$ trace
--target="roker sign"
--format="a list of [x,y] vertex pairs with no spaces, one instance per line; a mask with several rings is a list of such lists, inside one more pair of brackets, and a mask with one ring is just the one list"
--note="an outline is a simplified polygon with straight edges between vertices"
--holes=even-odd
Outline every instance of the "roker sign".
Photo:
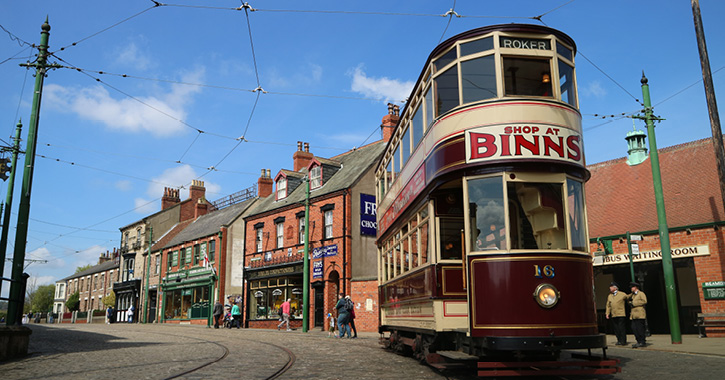
[[494,160],[537,159],[564,161],[584,167],[583,156],[583,145],[580,134],[570,129],[539,124],[510,124],[475,128],[466,131],[466,162],[469,163]]

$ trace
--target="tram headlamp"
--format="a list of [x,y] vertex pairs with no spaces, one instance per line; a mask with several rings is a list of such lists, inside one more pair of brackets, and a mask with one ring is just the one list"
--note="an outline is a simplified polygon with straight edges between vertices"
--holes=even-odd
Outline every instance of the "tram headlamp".
[[544,283],[537,286],[537,287],[533,295],[534,298],[539,305],[544,308],[552,308],[557,304],[560,297],[560,293],[553,285]]

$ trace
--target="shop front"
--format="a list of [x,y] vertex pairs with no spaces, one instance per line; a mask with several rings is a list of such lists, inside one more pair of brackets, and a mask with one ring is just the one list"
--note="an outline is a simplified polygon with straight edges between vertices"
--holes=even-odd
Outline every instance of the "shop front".
[[162,301],[161,310],[161,323],[200,324],[206,324],[210,323],[213,296],[215,289],[216,277],[210,268],[196,268],[169,273],[163,278],[160,295]]
[[248,327],[253,328],[275,328],[280,322],[281,317],[280,310],[282,303],[290,298],[290,328],[301,328],[302,324],[303,313],[303,263],[296,263],[292,265],[280,266],[273,268],[248,269],[246,273],[248,287],[247,304],[247,314],[246,318]]
[[[115,321],[119,323],[128,322],[138,322],[138,312],[137,314],[141,279],[135,279],[122,282],[113,283],[113,290],[116,297],[116,301],[114,309],[116,313]],[[134,311],[131,316],[131,320],[129,320],[129,309]]]

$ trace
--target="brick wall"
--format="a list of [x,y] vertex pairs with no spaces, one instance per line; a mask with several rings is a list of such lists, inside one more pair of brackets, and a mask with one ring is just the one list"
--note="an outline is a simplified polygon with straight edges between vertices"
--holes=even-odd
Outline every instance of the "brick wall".
[[[352,281],[350,294],[351,298],[355,303],[355,324],[358,331],[373,332],[377,332],[379,323],[378,314],[378,285],[376,280],[370,281]],[[367,310],[367,304],[371,305],[372,310]]]

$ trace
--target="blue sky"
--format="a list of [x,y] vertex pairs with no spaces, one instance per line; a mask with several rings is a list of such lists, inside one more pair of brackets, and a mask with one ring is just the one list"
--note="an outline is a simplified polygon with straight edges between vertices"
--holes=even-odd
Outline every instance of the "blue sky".
[[[544,24],[569,34],[577,43],[577,75],[587,163],[591,164],[626,156],[625,133],[632,129],[632,118],[592,116],[630,114],[640,109],[642,69],[648,77],[656,114],[667,119],[656,127],[659,148],[711,136],[690,2],[685,0],[607,1],[471,1],[250,1],[255,12],[231,11],[243,3],[231,0],[173,0],[157,8],[152,1],[2,1],[0,9],[0,107],[0,138],[9,143],[19,117],[24,122],[23,141],[27,135],[34,80],[32,73],[20,66],[34,51],[22,43],[40,43],[40,26],[48,15],[51,27],[50,48],[57,56],[49,61],[85,70],[58,69],[46,77],[39,130],[38,155],[32,193],[27,258],[49,260],[26,267],[39,286],[72,274],[77,266],[96,262],[98,254],[119,246],[119,228],[159,210],[163,187],[187,186],[195,177],[205,181],[209,201],[254,185],[262,168],[290,168],[297,141],[309,142],[313,154],[330,157],[380,137],[378,127],[390,101],[400,102],[408,95],[430,52],[442,40],[475,27],[512,22],[542,24],[531,17],[540,16]],[[725,79],[725,25],[719,18],[725,13],[725,2],[702,0],[701,8],[717,96],[722,100]],[[21,178],[17,175],[8,257],[12,256]],[[462,17],[440,17],[452,8]],[[7,184],[0,184],[0,196],[5,199]],[[252,92],[259,86],[268,93]],[[234,140],[244,134],[246,142]]]

